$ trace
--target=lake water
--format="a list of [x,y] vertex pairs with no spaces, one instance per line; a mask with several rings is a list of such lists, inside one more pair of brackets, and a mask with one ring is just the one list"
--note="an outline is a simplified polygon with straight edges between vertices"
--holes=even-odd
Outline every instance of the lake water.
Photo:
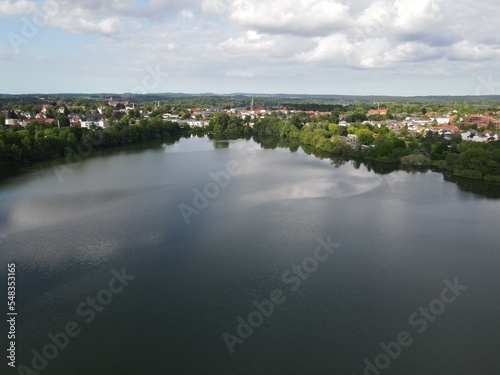
[[[39,166],[4,179],[0,184],[0,257],[2,290],[6,290],[7,263],[16,263],[16,364],[39,369],[38,373],[55,375],[146,374],[366,374],[444,375],[498,374],[500,370],[500,266],[499,231],[500,203],[497,187],[486,187],[487,193],[477,194],[445,180],[441,173],[396,171],[383,176],[351,162],[333,166],[331,161],[284,148],[263,149],[253,141],[220,141],[192,138],[170,144],[120,149],[90,156],[57,176],[52,167]],[[26,373],[8,367],[4,356],[1,374]],[[3,323],[1,346],[4,354],[7,323]],[[7,312],[7,299],[3,291],[2,310]]]

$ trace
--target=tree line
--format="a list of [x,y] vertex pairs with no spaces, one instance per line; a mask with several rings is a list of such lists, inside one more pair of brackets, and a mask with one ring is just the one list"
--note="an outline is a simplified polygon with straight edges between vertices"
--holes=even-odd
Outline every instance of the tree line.
[[89,129],[76,127],[60,127],[38,123],[31,123],[24,128],[20,126],[13,127],[7,131],[0,130],[0,164],[19,164],[47,160],[65,156],[72,153],[81,144],[96,144],[95,139],[99,140],[97,148],[104,148],[150,141],[167,137],[178,137],[182,130],[176,122],[164,122],[158,119],[141,119],[136,125],[130,126],[121,122],[113,123],[108,128],[101,128],[93,126]]
[[[382,124],[381,128],[359,123],[349,128],[317,119],[305,124],[298,123],[291,120],[280,119],[279,116],[269,116],[258,120],[253,129],[254,135],[261,143],[270,138],[294,140],[303,145],[311,146],[332,156],[401,165],[420,166],[432,167],[450,173],[455,176],[494,182],[500,182],[500,141],[485,142],[485,143],[463,141],[460,134],[454,134],[450,139],[446,139],[441,135],[430,131],[425,134],[409,135],[407,129],[403,128],[399,135]],[[345,137],[353,133],[357,139],[354,145],[347,144]]]

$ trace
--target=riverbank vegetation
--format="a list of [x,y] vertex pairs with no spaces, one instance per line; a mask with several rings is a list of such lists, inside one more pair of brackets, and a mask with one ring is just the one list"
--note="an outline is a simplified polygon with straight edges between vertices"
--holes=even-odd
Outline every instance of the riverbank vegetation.
[[[306,123],[307,119],[296,116],[286,120],[281,118],[277,114],[258,119],[253,128],[254,138],[261,142],[268,138],[295,140],[297,144],[308,145],[333,156],[379,162],[411,166],[431,166],[436,169],[450,173],[455,176],[500,183],[500,141],[482,143],[472,142],[464,142],[459,134],[455,134],[447,139],[437,133],[430,131],[424,134],[411,135],[404,131],[397,134],[385,126],[376,127],[372,125],[359,123],[349,127],[344,127],[332,122],[332,118],[326,116]],[[214,121],[212,130],[226,135],[224,126]],[[238,128],[241,135],[246,134],[247,130],[242,126],[233,128],[232,135]]]
[[116,146],[139,143],[169,137],[178,137],[183,131],[177,123],[153,119],[142,119],[136,125],[130,126],[121,122],[113,123],[107,128],[93,126],[89,129],[76,127],[60,127],[39,123],[28,124],[25,128],[18,126],[13,127],[6,131],[0,130],[0,163],[5,165],[10,164],[24,164],[53,159],[76,153],[87,145],[92,145],[92,149],[102,149]]

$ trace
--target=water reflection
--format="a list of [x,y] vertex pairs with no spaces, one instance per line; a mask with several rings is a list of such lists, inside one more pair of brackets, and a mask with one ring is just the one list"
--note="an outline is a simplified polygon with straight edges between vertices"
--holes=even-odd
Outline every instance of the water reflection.
[[[65,322],[75,319],[75,306],[107,286],[110,269],[125,267],[137,278],[132,287],[113,301],[83,334],[51,364],[50,374],[100,374],[113,367],[116,373],[162,373],[166,365],[161,356],[170,353],[172,373],[204,374],[209,366],[217,373],[262,373],[263,367],[277,369],[274,373],[322,373],[327,368],[339,373],[363,373],[363,358],[378,351],[379,344],[396,336],[409,313],[433,298],[444,278],[458,275],[478,291],[486,291],[465,305],[454,305],[446,329],[432,330],[421,350],[398,359],[401,373],[414,374],[415,364],[464,337],[474,344],[495,326],[498,308],[488,292],[497,279],[499,261],[496,230],[499,205],[458,190],[457,186],[443,181],[441,175],[416,170],[396,171],[390,166],[329,157],[322,160],[299,149],[296,142],[265,142],[278,151],[267,151],[253,141],[197,138],[179,140],[175,145],[157,145],[136,154],[117,153],[87,161],[60,184],[50,168],[37,171],[0,189],[0,224],[8,225],[9,235],[1,244],[0,260],[2,264],[15,260],[22,272],[23,323],[19,326],[25,364],[32,360],[30,350],[47,344],[47,333],[63,329]],[[236,328],[236,317],[248,312],[253,300],[265,299],[273,289],[282,287],[281,272],[311,256],[315,237],[331,235],[343,245],[331,262],[325,262],[283,308],[277,309],[271,320],[247,342],[237,356],[229,356],[220,334]],[[192,204],[193,188],[203,188],[210,179],[209,173],[224,171],[229,160],[239,162],[241,169],[188,227],[179,213],[179,202]],[[463,347],[460,357],[481,358],[485,350],[499,351],[497,339],[478,347]],[[147,343],[146,360],[137,362],[137,342]],[[256,149],[253,159],[238,151],[241,146]],[[475,308],[486,319],[478,319],[470,310]],[[306,364],[301,358],[316,358]],[[277,347],[277,356],[268,356]],[[468,367],[462,373],[474,373]]]
[[475,194],[486,198],[495,200],[500,199],[500,185],[486,182],[473,180],[457,177],[452,176],[448,174],[444,174],[444,180],[455,184],[459,187],[461,191]]

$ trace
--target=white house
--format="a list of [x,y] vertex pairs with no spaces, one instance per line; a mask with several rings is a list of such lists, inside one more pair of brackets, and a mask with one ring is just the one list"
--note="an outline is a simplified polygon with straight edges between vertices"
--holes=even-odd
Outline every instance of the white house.
[[5,119],[5,125],[10,126],[20,125],[19,124],[19,120],[17,119]]
[[488,137],[482,133],[479,133],[474,136],[473,135],[472,141],[475,142],[486,142],[488,141]]
[[500,137],[498,133],[494,133],[490,132],[485,134],[488,138],[488,140],[492,140],[497,141],[500,139]]
[[435,121],[438,125],[445,125],[449,123],[449,117],[434,117],[436,118],[431,118],[430,121],[433,122]]

